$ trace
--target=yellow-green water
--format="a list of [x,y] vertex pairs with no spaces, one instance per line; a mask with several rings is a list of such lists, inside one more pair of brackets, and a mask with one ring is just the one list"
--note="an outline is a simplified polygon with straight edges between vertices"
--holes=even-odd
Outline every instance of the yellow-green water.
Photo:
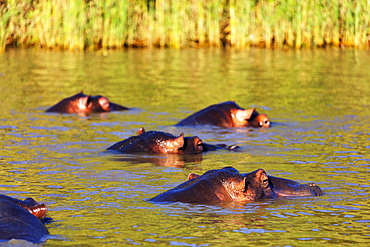
[[[352,245],[365,246],[369,244],[370,212],[369,208],[370,178],[370,87],[369,52],[353,50],[274,51],[266,50],[252,50],[245,52],[188,49],[184,50],[134,50],[109,52],[107,57],[97,53],[77,53],[34,50],[10,50],[0,56],[1,125],[0,130],[0,193],[19,198],[33,197],[49,206],[49,216],[55,220],[47,225],[51,235],[45,245],[116,245],[120,244],[200,246],[325,246]],[[225,166],[232,166],[243,172],[249,172],[262,167],[268,174],[305,182],[316,182],[324,191],[324,196],[257,201],[241,205],[152,204],[146,200],[185,181],[189,172],[200,173]],[[242,150],[236,152],[218,151],[195,157],[115,155],[103,152],[110,145],[134,134],[139,127],[178,134],[195,135],[210,143],[239,144]],[[209,105],[234,99],[243,108],[253,107],[269,115],[273,123],[272,129],[264,130],[223,129],[208,127],[173,127],[177,122],[191,113]],[[106,114],[83,118],[73,115],[47,114],[43,111],[65,97],[80,92],[105,95],[113,102],[133,108],[132,111]]]

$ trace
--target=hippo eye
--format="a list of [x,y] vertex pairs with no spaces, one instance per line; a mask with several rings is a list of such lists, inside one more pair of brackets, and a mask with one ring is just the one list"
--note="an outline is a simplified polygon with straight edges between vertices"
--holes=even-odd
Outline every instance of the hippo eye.
[[260,121],[259,124],[260,128],[261,127],[264,125],[268,125],[269,124],[269,120],[263,120],[265,121]]
[[268,179],[269,178],[266,178],[262,180],[262,184],[264,188],[267,188],[269,184]]

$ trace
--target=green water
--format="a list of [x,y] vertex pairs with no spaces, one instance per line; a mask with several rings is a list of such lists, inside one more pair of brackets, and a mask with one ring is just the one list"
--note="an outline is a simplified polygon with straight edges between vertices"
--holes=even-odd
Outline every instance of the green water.
[[[182,50],[144,50],[110,51],[107,56],[97,53],[77,53],[34,50],[9,50],[0,56],[0,90],[2,94],[1,106],[0,147],[0,193],[22,199],[30,197],[47,204],[53,221],[47,225],[51,235],[44,245],[111,245],[242,246],[328,246],[349,245],[368,246],[370,241],[370,181],[370,74],[369,65],[370,55],[367,51],[347,50],[284,51],[254,50],[239,52],[234,51],[186,49]],[[168,204],[152,204],[146,200],[185,181],[189,172],[201,173],[230,165],[242,172],[249,172],[262,167],[268,174],[305,182],[316,182],[324,191],[324,196],[268,200],[262,200],[246,204],[200,205],[178,203]],[[218,151],[194,157],[115,155],[103,152],[110,145],[134,134],[139,127],[169,132],[173,134],[197,135],[208,143],[239,144],[242,150],[236,152]],[[273,123],[272,128],[264,130],[174,127],[177,122],[191,113],[209,105],[234,99],[243,108],[257,107],[258,111],[268,114]],[[75,115],[45,114],[45,109],[61,100],[83,90],[87,94],[102,94],[112,101],[134,109],[127,112],[111,113],[82,118]]]

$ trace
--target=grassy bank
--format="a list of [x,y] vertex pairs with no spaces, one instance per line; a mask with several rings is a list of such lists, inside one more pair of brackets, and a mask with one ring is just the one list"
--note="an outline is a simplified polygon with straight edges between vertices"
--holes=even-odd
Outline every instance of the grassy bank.
[[104,0],[0,0],[0,51],[4,51],[6,45],[25,46],[37,46],[46,48],[80,50],[91,49],[133,47],[171,47],[178,48],[191,46],[195,47],[212,46],[233,46],[239,48],[243,48],[252,46],[284,48],[288,47],[295,48],[311,47],[344,46],[366,49],[370,47],[370,0],[287,0],[283,1],[269,0]]

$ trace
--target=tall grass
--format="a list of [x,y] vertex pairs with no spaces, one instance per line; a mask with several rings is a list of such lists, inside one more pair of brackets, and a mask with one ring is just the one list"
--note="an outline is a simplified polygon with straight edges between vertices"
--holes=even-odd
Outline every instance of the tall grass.
[[8,30],[7,24],[9,21],[11,15],[11,11],[8,10],[10,9],[5,8],[5,6],[4,5],[0,5],[0,17],[1,15],[0,22],[0,52],[4,52],[5,51],[6,43],[7,38],[9,29]]
[[343,46],[367,49],[370,45],[370,0],[287,0],[283,1],[273,0],[88,0],[0,0],[0,51],[4,51],[7,45],[22,46],[37,46],[54,49],[84,50],[89,49],[103,49],[129,47],[171,47],[175,48],[211,46],[230,46],[240,48],[255,46],[270,48],[290,48]]

